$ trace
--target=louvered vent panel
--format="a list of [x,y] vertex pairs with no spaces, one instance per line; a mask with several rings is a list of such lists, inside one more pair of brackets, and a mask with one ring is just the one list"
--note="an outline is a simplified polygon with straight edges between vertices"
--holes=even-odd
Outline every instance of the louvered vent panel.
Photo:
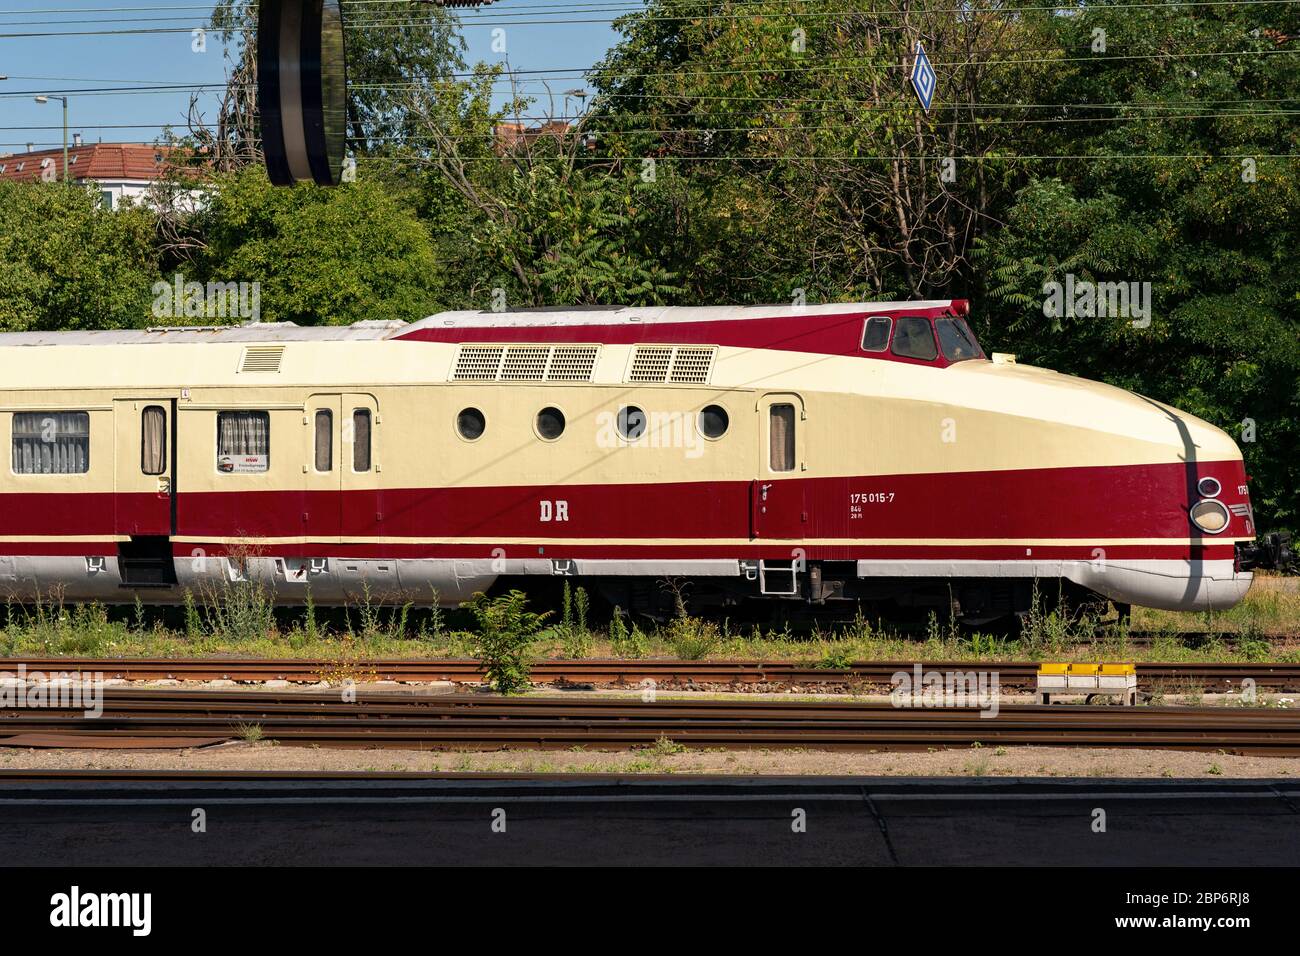
[[714,349],[705,347],[694,347],[678,346],[675,351],[668,380],[673,383],[688,384],[703,384],[708,381]]
[[635,351],[627,381],[637,383],[706,384],[709,379],[715,348],[706,346],[638,346]]
[[542,381],[545,377],[550,351],[550,346],[513,346],[507,348],[501,368],[500,379],[504,381]]
[[640,346],[635,351],[628,381],[644,383],[662,383],[666,381],[671,364],[673,349],[669,347]]
[[248,346],[244,350],[239,369],[241,373],[275,373],[279,371],[285,346]]
[[547,381],[591,381],[598,352],[597,346],[556,346],[553,351],[547,375]]
[[505,348],[499,346],[482,347],[477,346],[462,346],[453,373],[453,380],[471,380],[486,381],[497,380]]
[[452,381],[572,382],[591,380],[599,350],[599,346],[589,345],[521,345],[517,346],[462,346],[452,373]]

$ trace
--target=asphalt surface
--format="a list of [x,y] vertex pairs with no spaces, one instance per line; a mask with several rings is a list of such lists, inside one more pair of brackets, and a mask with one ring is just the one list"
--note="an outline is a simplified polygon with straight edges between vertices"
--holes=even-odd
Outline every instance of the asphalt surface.
[[0,845],[9,866],[629,865],[1062,866],[1292,866],[1300,864],[1300,782],[1289,780],[1219,780],[948,778],[533,776],[452,774],[354,777],[286,774],[174,775],[73,772],[65,775],[0,773]]

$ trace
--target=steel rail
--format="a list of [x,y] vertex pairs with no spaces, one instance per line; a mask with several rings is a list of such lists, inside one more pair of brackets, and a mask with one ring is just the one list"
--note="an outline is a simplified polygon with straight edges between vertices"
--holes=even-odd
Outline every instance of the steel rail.
[[163,740],[235,740],[254,724],[261,739],[299,746],[436,750],[538,748],[636,749],[653,746],[665,738],[686,747],[742,749],[907,750],[969,747],[989,744],[1174,749],[1300,756],[1300,712],[1257,708],[1144,708],[1014,705],[1003,707],[989,720],[979,708],[903,708],[851,701],[633,700],[622,698],[521,698],[366,695],[347,703],[336,695],[113,690],[105,696],[103,716],[88,717],[68,709],[10,708],[0,710],[0,746],[120,746],[124,740],[142,748]]
[[[806,662],[747,660],[587,659],[583,660],[538,660],[531,665],[534,683],[556,685],[636,686],[648,680],[668,686],[715,685],[841,686],[887,684],[897,671],[911,672],[917,663],[926,671],[996,672],[1003,687],[1032,686],[1039,665],[1026,661],[858,661],[845,668],[825,668]],[[482,683],[484,674],[479,662],[466,659],[386,659],[364,660],[207,658],[203,659],[51,658],[0,658],[0,672],[14,674],[21,665],[27,672],[101,674],[107,679],[258,682],[279,679],[297,683],[352,680],[361,683],[374,681]],[[1136,664],[1140,683],[1147,687],[1166,685],[1196,686],[1203,690],[1236,690],[1247,677],[1259,688],[1300,691],[1300,663],[1221,663],[1175,662]]]

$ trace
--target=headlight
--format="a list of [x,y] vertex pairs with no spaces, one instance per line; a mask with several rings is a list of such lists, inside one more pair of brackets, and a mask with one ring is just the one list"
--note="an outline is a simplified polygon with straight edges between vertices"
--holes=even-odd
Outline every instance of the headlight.
[[1221,484],[1216,478],[1206,476],[1200,479],[1197,485],[1197,489],[1202,496],[1209,498],[1215,498],[1220,494],[1221,488]]
[[1209,534],[1217,534],[1223,531],[1228,525],[1230,518],[1228,510],[1219,500],[1207,499],[1199,502],[1190,509],[1189,515],[1193,523],[1202,531]]

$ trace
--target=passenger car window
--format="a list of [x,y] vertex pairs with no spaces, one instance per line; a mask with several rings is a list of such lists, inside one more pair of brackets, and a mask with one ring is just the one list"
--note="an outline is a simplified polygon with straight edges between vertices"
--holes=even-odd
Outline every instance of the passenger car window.
[[770,469],[776,472],[784,472],[793,471],[795,466],[795,410],[793,404],[783,404],[770,405],[769,423]]
[[647,416],[642,409],[633,405],[620,407],[617,416],[616,423],[619,434],[627,441],[638,441],[645,432],[647,424]]
[[269,413],[265,411],[224,411],[217,414],[217,470],[222,473],[255,473],[266,472],[269,468]]
[[964,320],[957,318],[939,318],[934,322],[941,348],[945,357],[951,362],[982,358],[982,350]]
[[315,413],[315,421],[314,440],[315,444],[314,467],[317,472],[332,472],[332,454],[333,420],[332,409],[318,409]]
[[461,437],[468,441],[475,441],[484,434],[486,426],[485,417],[481,410],[473,407],[467,407],[458,414],[456,426]]
[[904,317],[897,320],[893,340],[892,353],[899,356],[927,360],[935,359],[938,353],[930,320],[920,317]]
[[141,428],[141,470],[144,475],[156,476],[163,475],[167,470],[166,459],[166,412],[161,406],[151,405],[142,409]]
[[885,351],[888,346],[892,322],[892,318],[881,316],[876,316],[868,319],[864,328],[862,347],[863,351],[871,351],[878,352]]
[[368,472],[371,468],[371,413],[369,409],[355,409],[353,415],[353,472]]
[[558,439],[563,433],[565,428],[565,417],[562,411],[555,407],[548,406],[539,412],[536,419],[536,427],[538,435],[544,440],[551,441]]
[[89,466],[89,413],[82,411],[69,412],[30,412],[14,413],[12,421],[12,469],[15,474],[72,474],[87,473]]
[[729,416],[725,409],[718,405],[709,405],[700,411],[698,422],[701,433],[707,438],[716,440],[722,437],[726,432],[729,426]]

